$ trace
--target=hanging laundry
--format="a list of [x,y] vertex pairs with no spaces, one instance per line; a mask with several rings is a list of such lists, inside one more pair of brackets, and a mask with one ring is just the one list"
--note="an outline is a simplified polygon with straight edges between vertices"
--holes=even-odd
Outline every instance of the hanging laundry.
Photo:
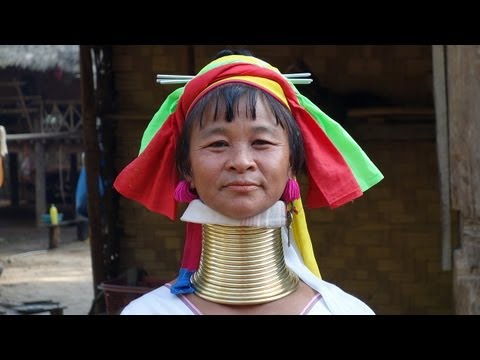
[[34,161],[32,157],[32,151],[29,144],[25,142],[23,145],[20,165],[19,168],[20,175],[20,179],[22,183],[33,183],[34,179],[34,167],[35,169]]
[[[84,162],[84,153],[82,153],[82,165],[81,169],[77,183],[76,192],[76,197],[75,206],[77,214],[84,217],[88,217],[88,202],[87,181],[87,177],[86,170]],[[103,180],[99,174],[98,183],[99,189],[98,187],[100,197],[102,197],[104,193],[104,189]]]
[[6,141],[6,131],[4,127],[0,125],[0,187],[2,187],[4,178],[3,162],[3,158],[7,155],[8,151]]

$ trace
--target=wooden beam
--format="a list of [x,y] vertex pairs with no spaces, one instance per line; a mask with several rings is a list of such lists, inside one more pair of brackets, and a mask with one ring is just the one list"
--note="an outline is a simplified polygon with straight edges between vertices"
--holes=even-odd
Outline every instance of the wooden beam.
[[[103,162],[100,170],[103,179],[106,183],[111,184],[117,175],[117,170],[114,165],[116,142],[115,131],[118,123],[108,116],[114,111],[115,97],[113,78],[113,48],[111,45],[95,46],[96,68],[96,85],[97,117],[100,121],[100,126],[97,127],[100,134],[100,138],[103,146],[102,148]],[[120,238],[118,222],[118,194],[113,188],[113,186],[105,186],[104,192],[101,198],[101,204],[103,211],[102,215],[104,251],[104,267],[103,271],[107,279],[116,278],[119,274],[119,258]]]
[[382,123],[374,124],[349,124],[345,128],[356,140],[377,140],[400,141],[427,140],[435,140],[435,124],[416,124],[412,123],[392,124],[386,124]]
[[52,100],[48,99],[43,101],[43,103],[46,105],[55,105],[53,104],[60,105],[81,105],[81,101],[73,99],[67,100]]
[[83,134],[80,132],[50,132],[48,133],[31,133],[11,134],[7,134],[6,139],[7,141],[30,140],[56,139],[82,139]]
[[462,243],[461,247],[455,250],[454,255],[453,287],[454,291],[455,314],[460,315],[480,315],[480,277],[478,271],[478,267],[480,263],[480,222],[476,219],[465,219],[462,222],[461,231]]
[[434,97],[436,120],[436,136],[437,156],[439,176],[441,201],[441,221],[442,227],[441,236],[442,240],[441,244],[442,254],[442,270],[447,271],[452,269],[451,227],[450,208],[450,183],[449,178],[450,174],[449,159],[448,125],[446,73],[445,54],[445,45],[432,45],[432,51],[433,73]]
[[20,83],[16,81],[14,85],[21,103],[21,108],[29,126],[29,129],[32,133],[34,130],[34,126],[32,120],[30,116],[30,112],[27,108],[23,93],[21,87]]
[[14,208],[19,205],[19,185],[18,172],[19,168],[18,163],[18,154],[14,152],[9,151],[8,155],[8,159],[9,163],[8,164],[10,180],[10,195],[11,204]]
[[35,200],[36,218],[36,222],[37,226],[41,226],[42,222],[41,216],[46,213],[47,208],[46,201],[46,173],[45,150],[45,145],[39,141],[35,143],[35,152],[34,156],[35,166]]
[[480,109],[480,55],[478,45],[447,45],[447,76],[450,166],[451,202],[454,209],[459,210],[460,240],[460,246],[454,250],[453,265],[453,282],[455,309],[456,314],[480,315],[480,274],[478,270],[480,261],[480,173],[480,123],[479,119]]
[[130,113],[124,112],[121,114],[108,114],[108,119],[110,119],[116,121],[121,121],[136,120],[147,121],[151,120],[152,116],[151,114],[147,113]]
[[480,79],[480,57],[477,46],[463,45],[452,45],[447,47],[448,81],[447,80],[448,92],[449,146],[450,150],[450,168],[451,196],[452,207],[462,212],[463,217],[480,219],[480,123],[479,119],[480,109],[480,82],[476,79]]
[[[18,102],[18,96],[6,96],[4,97],[0,97],[0,103],[15,103],[17,100]],[[42,99],[41,96],[37,95],[31,95],[29,96],[24,96],[24,99],[27,100],[34,100],[39,101]]]
[[[70,152],[69,157],[69,162],[70,166],[69,169],[69,174],[71,187],[70,192],[72,199],[75,199],[76,195],[77,182],[79,175],[77,161],[77,153],[73,152]],[[74,204],[76,204],[75,202],[74,200]]]
[[14,81],[0,81],[0,86],[4,86],[6,87],[10,86],[15,86],[19,85],[21,86],[25,85],[25,82],[16,81],[16,80]]
[[433,108],[415,107],[370,107],[366,108],[354,108],[347,111],[347,118],[359,118],[382,117],[397,117],[417,119],[426,117],[433,118],[435,114]]
[[98,136],[96,126],[96,120],[97,112],[94,95],[95,91],[93,78],[92,45],[80,45],[81,96],[83,119],[84,123],[85,159],[87,178],[88,206],[88,215],[90,231],[90,245],[92,261],[93,285],[94,295],[99,293],[98,286],[105,280],[104,265],[104,247],[101,224],[101,213],[99,189],[98,184],[100,163],[99,165],[100,154],[98,143]]
[[30,108],[20,108],[4,109],[0,109],[0,114],[21,114],[25,115],[27,113],[33,113],[38,112],[41,110],[38,108],[32,108],[28,107]]

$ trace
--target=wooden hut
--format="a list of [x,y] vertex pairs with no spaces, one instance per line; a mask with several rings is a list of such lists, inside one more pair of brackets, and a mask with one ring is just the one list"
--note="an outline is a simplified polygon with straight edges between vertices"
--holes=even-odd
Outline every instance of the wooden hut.
[[80,155],[83,150],[82,118],[80,100],[79,45],[1,45],[0,50],[0,124],[5,127],[7,135],[8,153],[5,160],[5,182],[1,194],[6,206],[15,207],[34,204],[37,224],[42,225],[41,217],[48,211],[48,203],[55,203],[64,212],[68,212],[70,217],[74,217],[74,206],[75,186],[80,165]]
[[[321,46],[314,45],[263,46],[247,45],[254,54],[274,64],[281,70],[308,68],[315,80],[313,86],[301,89],[344,126],[365,150],[385,175],[385,179],[355,202],[332,211],[328,209],[307,210],[307,218],[315,252],[323,277],[365,301],[379,314],[480,314],[479,242],[480,186],[478,147],[480,124],[476,119],[480,102],[478,84],[478,50],[476,46],[383,45]],[[173,277],[179,268],[184,240],[184,225],[179,221],[173,222],[129,200],[120,197],[111,189],[100,199],[96,183],[100,169],[97,137],[100,128],[106,162],[101,172],[110,183],[119,171],[137,155],[142,132],[161,103],[174,88],[156,84],[156,73],[194,74],[225,46],[181,45],[92,46],[81,45],[82,94],[90,203],[94,281],[97,285],[132,267],[143,267],[149,274],[161,277]]]

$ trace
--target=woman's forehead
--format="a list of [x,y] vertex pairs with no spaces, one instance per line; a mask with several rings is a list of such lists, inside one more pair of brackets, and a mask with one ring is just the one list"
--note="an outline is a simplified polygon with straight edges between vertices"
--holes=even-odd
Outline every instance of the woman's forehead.
[[287,136],[285,129],[277,123],[274,117],[268,116],[260,116],[254,119],[249,117],[238,116],[230,121],[228,121],[223,118],[206,118],[194,128],[192,135],[202,138],[208,138],[211,136],[220,135],[235,136],[245,135],[249,136],[254,135],[271,135],[279,139]]
[[250,101],[247,95],[243,95],[230,105],[227,104],[224,98],[215,98],[208,102],[203,110],[204,118],[206,114],[208,119],[221,120],[226,120],[227,116],[227,111],[230,111],[234,118],[240,117],[249,119],[253,119],[259,116],[259,114],[274,117],[274,114],[271,108],[263,97],[257,97],[255,101]]

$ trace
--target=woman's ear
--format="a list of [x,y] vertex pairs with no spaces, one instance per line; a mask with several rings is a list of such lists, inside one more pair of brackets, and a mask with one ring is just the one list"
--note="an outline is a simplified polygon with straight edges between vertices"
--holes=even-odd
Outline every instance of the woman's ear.
[[191,190],[194,190],[195,188],[195,186],[194,181],[192,176],[186,176],[185,179],[186,183],[187,181],[189,185]]
[[288,171],[288,178],[293,178],[294,176],[293,170],[291,165],[290,164]]
[[190,183],[186,180],[181,180],[177,185],[177,186],[174,193],[174,198],[176,201],[183,202],[190,202],[193,200],[198,198],[198,196],[191,187]]

